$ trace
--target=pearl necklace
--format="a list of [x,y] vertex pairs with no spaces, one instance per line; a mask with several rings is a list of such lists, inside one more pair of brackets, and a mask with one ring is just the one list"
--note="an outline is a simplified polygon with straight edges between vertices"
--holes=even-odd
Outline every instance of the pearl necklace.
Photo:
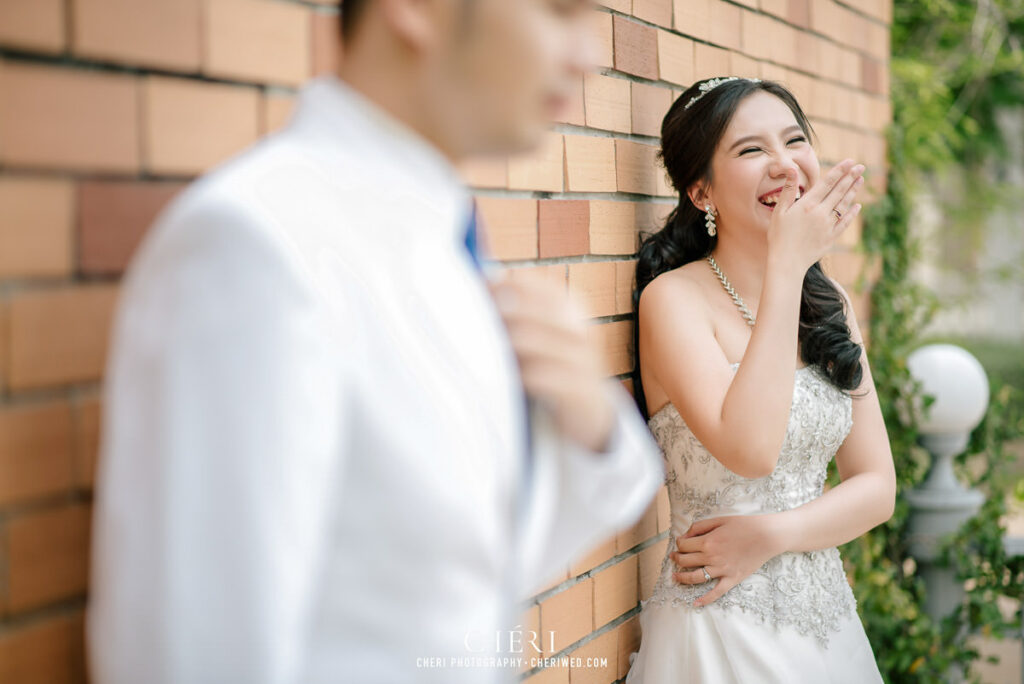
[[730,294],[743,316],[752,328],[755,324],[755,317],[746,306],[741,298],[731,285],[713,257],[709,254],[706,259],[722,284],[727,293]]

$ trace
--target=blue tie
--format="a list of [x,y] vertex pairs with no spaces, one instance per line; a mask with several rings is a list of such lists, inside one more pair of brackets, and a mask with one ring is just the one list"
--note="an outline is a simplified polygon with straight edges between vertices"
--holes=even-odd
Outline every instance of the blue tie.
[[[474,199],[466,230],[464,241],[467,249],[477,269],[483,274],[483,270],[479,250],[477,232],[477,207]],[[530,427],[530,401],[527,397],[525,409],[527,457],[526,461],[527,477],[532,464],[533,449],[532,444],[532,431]]]

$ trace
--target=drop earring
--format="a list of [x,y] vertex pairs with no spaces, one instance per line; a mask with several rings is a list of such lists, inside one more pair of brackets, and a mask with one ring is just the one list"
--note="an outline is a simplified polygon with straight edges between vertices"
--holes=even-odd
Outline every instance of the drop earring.
[[715,219],[715,214],[709,205],[705,205],[706,213],[706,226],[708,235],[714,237],[717,233]]

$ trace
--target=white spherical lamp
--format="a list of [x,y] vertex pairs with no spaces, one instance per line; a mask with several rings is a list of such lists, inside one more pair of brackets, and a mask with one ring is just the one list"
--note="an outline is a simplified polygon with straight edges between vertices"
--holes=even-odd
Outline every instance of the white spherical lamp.
[[935,400],[928,408],[919,423],[919,430],[923,435],[956,434],[969,433],[984,417],[989,401],[989,382],[983,366],[975,357],[963,348],[950,344],[930,344],[917,349],[908,356],[907,363],[911,375],[922,384],[922,393],[935,396]]

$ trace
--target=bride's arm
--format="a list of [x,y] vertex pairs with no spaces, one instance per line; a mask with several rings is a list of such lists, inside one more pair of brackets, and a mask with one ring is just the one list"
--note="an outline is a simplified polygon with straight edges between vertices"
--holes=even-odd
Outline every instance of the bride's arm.
[[[793,509],[772,514],[781,551],[810,551],[845,544],[888,520],[893,515],[896,492],[896,480],[891,448],[866,354],[862,349],[863,378],[853,398],[853,424],[849,434],[837,452],[836,461],[841,483],[825,492],[821,497]],[[850,300],[844,289],[833,281],[846,302],[848,323],[853,341],[863,346],[862,338]]]

